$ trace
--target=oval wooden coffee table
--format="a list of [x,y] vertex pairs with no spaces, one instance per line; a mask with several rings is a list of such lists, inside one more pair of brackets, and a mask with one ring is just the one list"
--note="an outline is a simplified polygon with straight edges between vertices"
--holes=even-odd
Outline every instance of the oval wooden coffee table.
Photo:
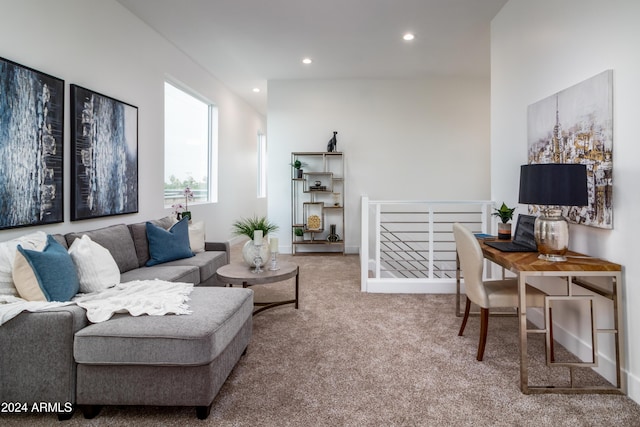
[[254,311],[253,315],[270,308],[286,304],[294,304],[295,309],[298,309],[299,295],[299,266],[291,262],[278,262],[279,270],[268,270],[268,262],[261,273],[252,273],[253,267],[250,267],[245,264],[237,263],[228,264],[219,268],[216,273],[220,281],[232,285],[241,285],[245,288],[257,285],[273,283],[283,281],[290,278],[295,277],[295,299],[282,301],[253,303],[256,306],[262,307]]

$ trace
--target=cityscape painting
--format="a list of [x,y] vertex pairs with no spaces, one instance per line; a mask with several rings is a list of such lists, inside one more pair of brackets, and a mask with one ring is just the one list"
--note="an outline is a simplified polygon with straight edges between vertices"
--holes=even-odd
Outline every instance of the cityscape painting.
[[[587,169],[588,206],[580,207],[563,207],[563,214],[570,222],[608,229],[613,227],[612,184],[613,154],[613,109],[612,105],[613,71],[607,70],[589,79],[533,104],[528,107],[528,160],[529,164],[548,163],[576,163],[585,164]],[[530,211],[535,214],[539,208],[531,205]]]
[[63,152],[64,104],[64,80],[54,77],[5,59],[0,59],[0,229],[63,222]]
[[71,137],[71,220],[78,220],[138,212],[138,109],[133,106],[76,85],[71,85],[71,114],[72,118]]

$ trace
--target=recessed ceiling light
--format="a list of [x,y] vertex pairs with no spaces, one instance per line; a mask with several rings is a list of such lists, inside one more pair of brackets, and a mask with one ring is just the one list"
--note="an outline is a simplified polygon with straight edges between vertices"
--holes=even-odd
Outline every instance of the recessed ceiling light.
[[407,33],[403,35],[403,40],[407,41],[411,41],[414,40],[415,37],[414,34],[410,33]]
[[260,89],[256,87],[257,88],[253,88],[253,92],[255,93],[259,93],[260,91]]
[[312,59],[310,58],[304,58],[302,61],[303,64],[310,64],[312,63]]

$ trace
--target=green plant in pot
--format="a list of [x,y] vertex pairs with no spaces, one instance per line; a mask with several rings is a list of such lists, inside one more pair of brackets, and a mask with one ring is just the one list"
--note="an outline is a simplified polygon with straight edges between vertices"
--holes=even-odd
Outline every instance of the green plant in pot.
[[507,240],[511,239],[511,223],[508,222],[513,219],[513,214],[516,208],[510,208],[503,202],[500,208],[494,208],[495,212],[491,215],[499,217],[501,221],[498,225],[498,238]]
[[299,228],[295,228],[294,231],[295,236],[300,240],[302,239],[304,235],[304,231],[303,228],[297,227]]
[[295,160],[294,162],[290,164],[295,170],[296,168],[296,178],[302,178],[303,176],[303,171],[302,167],[307,165],[299,160]]
[[[278,225],[268,221],[266,217],[259,217],[255,216],[251,218],[243,218],[234,222],[232,225],[234,235],[245,235],[251,239],[244,244],[242,251],[243,259],[249,266],[263,266],[270,258],[270,247],[266,239],[268,234],[278,230]],[[261,236],[256,236],[256,230],[262,231]]]

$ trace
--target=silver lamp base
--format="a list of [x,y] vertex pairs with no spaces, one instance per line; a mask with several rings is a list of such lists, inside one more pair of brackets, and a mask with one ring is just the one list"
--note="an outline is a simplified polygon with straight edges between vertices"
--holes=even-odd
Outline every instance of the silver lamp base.
[[565,255],[568,249],[569,237],[569,228],[567,220],[561,214],[561,209],[558,207],[550,207],[542,210],[542,215],[537,218],[534,225],[534,234],[539,254],[539,259],[555,262],[567,261]]

